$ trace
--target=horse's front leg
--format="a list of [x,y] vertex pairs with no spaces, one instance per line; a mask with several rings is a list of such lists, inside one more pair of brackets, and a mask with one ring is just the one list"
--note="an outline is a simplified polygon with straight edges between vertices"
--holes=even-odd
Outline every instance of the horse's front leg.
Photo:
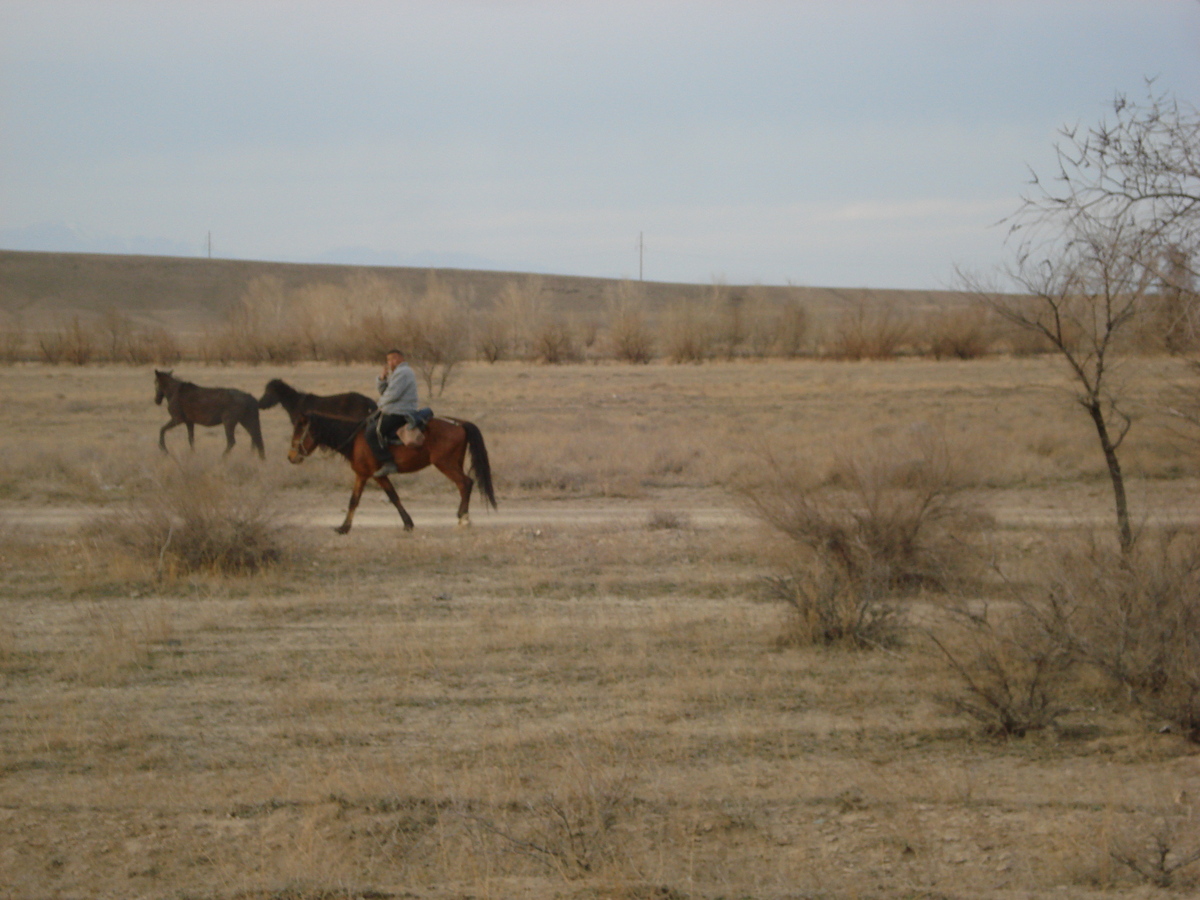
[[235,446],[235,435],[236,419],[229,419],[223,422],[227,439],[227,446],[223,455],[228,455]]
[[367,477],[363,475],[356,475],[355,483],[349,503],[345,519],[342,525],[334,530],[339,534],[347,534],[351,529],[353,518],[367,480]]
[[188,435],[189,447],[194,451],[194,423],[187,421],[186,426]]
[[411,531],[414,527],[413,521],[403,506],[397,493],[387,477],[386,476],[376,479],[377,484],[384,490],[389,499],[398,511],[402,519],[406,531]]
[[181,420],[173,418],[160,429],[160,434],[159,445],[162,452],[167,453],[168,451],[165,442],[165,432],[181,423]]

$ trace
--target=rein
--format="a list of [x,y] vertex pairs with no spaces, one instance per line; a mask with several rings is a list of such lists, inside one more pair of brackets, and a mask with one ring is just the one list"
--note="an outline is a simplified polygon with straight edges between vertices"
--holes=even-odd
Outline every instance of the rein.
[[[312,438],[312,422],[310,418],[306,418],[304,429],[299,436],[293,438],[293,447],[303,459],[308,457],[311,451],[302,453],[302,446],[306,438]],[[371,418],[369,416],[359,422],[355,430],[337,446],[329,445],[324,445],[318,440],[314,439],[315,446],[325,446],[334,451],[340,453],[345,447],[353,442],[358,433],[359,428]]]

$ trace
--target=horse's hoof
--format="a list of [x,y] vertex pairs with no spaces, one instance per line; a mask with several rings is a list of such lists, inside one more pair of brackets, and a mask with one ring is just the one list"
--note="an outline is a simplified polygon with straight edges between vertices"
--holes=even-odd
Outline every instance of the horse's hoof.
[[343,525],[337,527],[334,529],[337,534],[344,535],[350,532],[350,527]]
[[457,527],[461,528],[465,528],[470,527],[471,523],[468,515],[463,515],[458,518],[457,523]]

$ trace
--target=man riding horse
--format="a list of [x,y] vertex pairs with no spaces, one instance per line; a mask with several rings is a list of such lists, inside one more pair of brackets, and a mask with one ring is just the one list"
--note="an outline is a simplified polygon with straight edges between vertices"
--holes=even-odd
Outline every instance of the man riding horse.
[[427,418],[418,414],[418,388],[415,374],[405,361],[404,355],[398,348],[387,351],[381,375],[376,382],[380,394],[378,418],[375,423],[368,423],[366,434],[368,445],[380,466],[372,475],[376,478],[399,473],[387,446],[400,427],[405,426],[405,433],[400,442],[418,447],[424,439],[422,427]]

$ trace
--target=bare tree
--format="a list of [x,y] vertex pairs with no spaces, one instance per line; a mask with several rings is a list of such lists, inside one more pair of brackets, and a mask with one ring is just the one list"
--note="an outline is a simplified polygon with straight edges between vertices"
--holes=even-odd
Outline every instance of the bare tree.
[[455,368],[466,354],[468,328],[464,303],[431,272],[427,282],[425,295],[408,310],[410,356],[414,367],[424,380],[428,393],[432,396],[441,396]]
[[1029,190],[1009,225],[1017,262],[1006,273],[1019,294],[981,291],[991,307],[1005,319],[1044,337],[1067,363],[1078,389],[1077,399],[1092,420],[1112,484],[1120,545],[1127,554],[1134,543],[1118,451],[1133,422],[1122,403],[1124,384],[1113,374],[1126,334],[1161,315],[1164,299],[1174,303],[1173,330],[1189,318],[1178,306],[1192,296],[1190,268],[1200,237],[1200,114],[1155,91],[1150,82],[1146,101],[1136,104],[1120,94],[1113,102],[1114,119],[1089,129],[1066,127],[1056,148],[1057,172],[1048,183],[1034,173]]
[[1148,324],[1155,327],[1160,344],[1173,352],[1195,350],[1200,341],[1200,295],[1193,289],[1200,246],[1200,113],[1194,107],[1180,103],[1148,81],[1145,100],[1137,101],[1118,93],[1112,104],[1112,117],[1091,128],[1064,127],[1056,150],[1057,170],[1049,183],[1034,174],[1021,208],[1011,223],[1013,233],[1092,231],[1097,224],[1140,230],[1145,237],[1137,251],[1153,269],[1157,283],[1154,294],[1145,298],[1157,311]]
[[[1119,450],[1133,423],[1123,404],[1125,383],[1115,371],[1121,336],[1144,308],[1144,298],[1153,283],[1154,267],[1147,262],[1147,234],[1126,223],[1116,223],[1109,228],[1088,222],[1090,230],[1074,234],[1067,243],[1037,257],[1026,251],[1009,274],[1022,291],[1022,295],[984,294],[986,302],[1006,320],[1042,335],[1067,363],[1077,388],[1076,398],[1093,423],[1113,489],[1119,541],[1124,552],[1132,548],[1133,536]],[[1082,230],[1083,220],[1077,220],[1071,227]]]
[[1034,175],[1014,229],[1049,219],[1056,224],[1062,221],[1134,221],[1164,246],[1194,247],[1200,223],[1200,115],[1195,108],[1178,103],[1166,93],[1156,91],[1150,80],[1145,101],[1137,102],[1120,93],[1113,99],[1113,118],[1087,130],[1075,125],[1061,130],[1062,140],[1056,146],[1058,170],[1050,186]]

